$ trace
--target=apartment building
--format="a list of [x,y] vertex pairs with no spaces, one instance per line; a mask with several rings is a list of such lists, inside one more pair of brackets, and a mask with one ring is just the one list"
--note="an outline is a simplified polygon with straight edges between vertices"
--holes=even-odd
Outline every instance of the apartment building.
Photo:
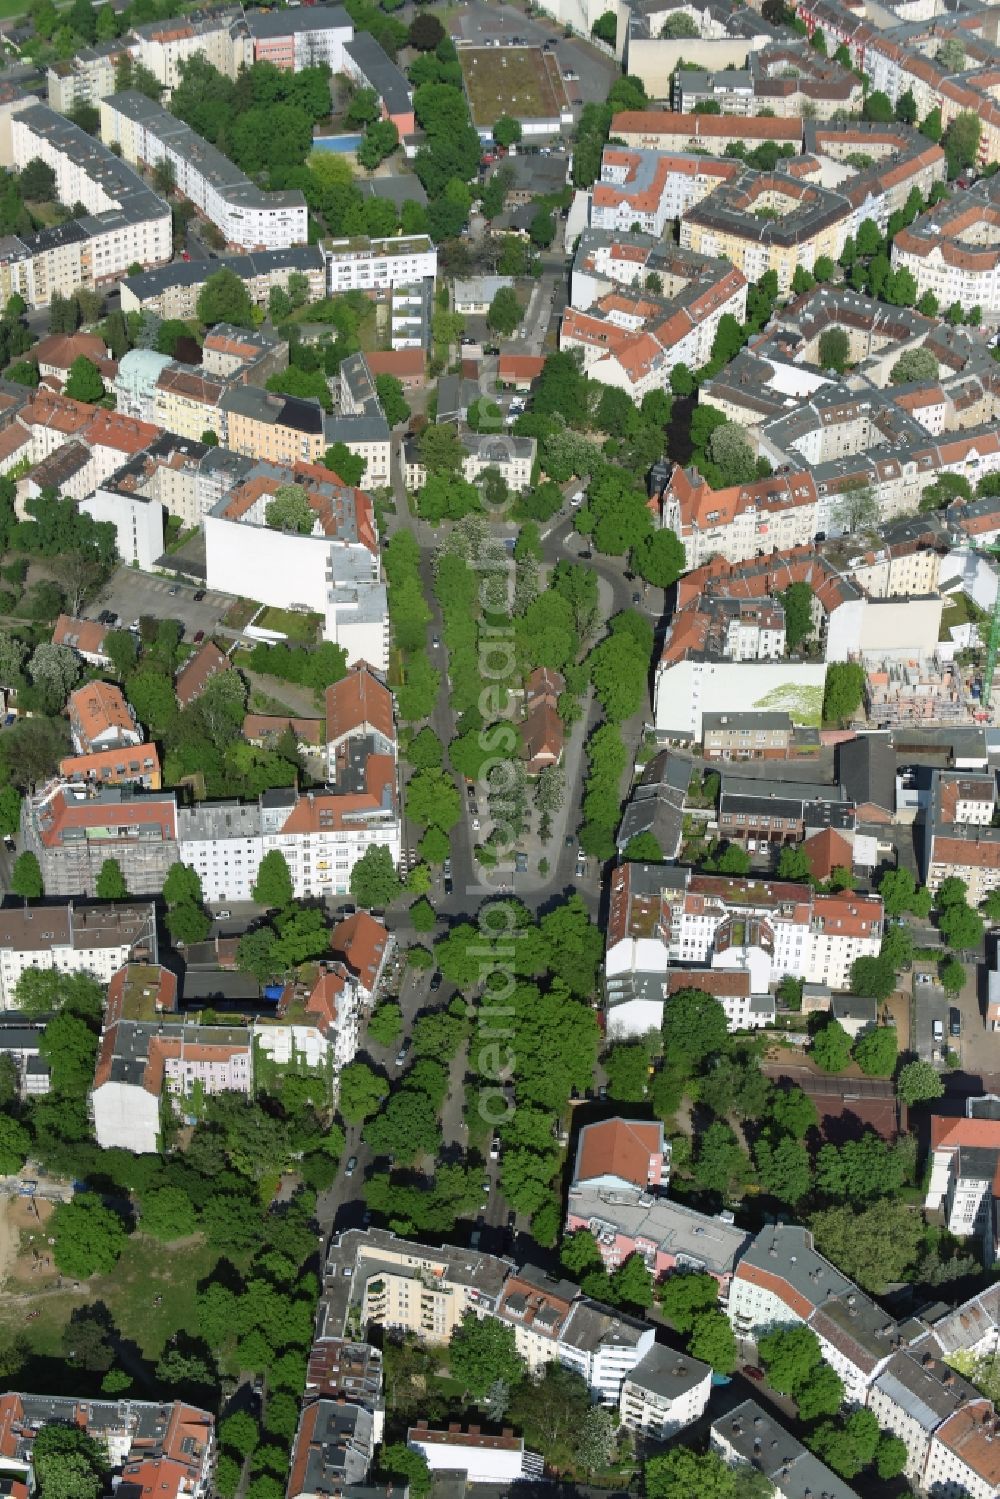
[[136,785],[148,790],[159,790],[162,784],[160,760],[155,743],[144,742],[139,745],[65,757],[59,762],[59,775],[65,781],[91,788],[118,785]]
[[605,963],[606,979],[637,972],[667,974],[669,965],[748,971],[753,994],[764,994],[786,973],[836,989],[848,988],[852,963],[860,956],[877,956],[881,941],[884,914],[878,896],[817,894],[810,887],[790,883],[695,874],[689,869],[626,862],[613,871]]
[[109,628],[97,622],[75,618],[62,614],[58,617],[53,633],[52,643],[66,646],[76,652],[88,665],[102,667],[109,665],[109,658],[103,653],[103,642]]
[[151,903],[133,902],[92,906],[70,900],[66,904],[41,907],[24,906],[0,911],[0,1009],[17,1009],[17,983],[27,970],[90,974],[106,986],[123,965],[130,962],[154,963],[158,960],[155,909]]
[[[162,99],[167,103],[181,80],[184,65],[194,56],[201,56],[227,77],[235,79],[241,67],[249,65],[253,60],[244,25],[239,24],[240,10],[233,8],[174,17],[137,26],[128,49],[135,61],[151,73],[160,85]],[[115,91],[113,78],[112,86],[92,99],[95,104]]]
[[32,1457],[35,1439],[47,1426],[83,1432],[107,1455],[115,1488],[160,1494],[169,1499],[206,1499],[211,1489],[215,1455],[214,1417],[208,1412],[181,1401],[104,1400],[88,1397],[39,1395],[9,1391],[0,1396],[0,1460],[12,1486],[9,1491],[14,1497],[34,1492],[37,1484]]
[[783,781],[776,791],[771,791],[756,778],[742,777],[727,774],[723,778],[719,801],[718,818],[720,833],[727,841],[736,842],[752,851],[779,850],[783,847],[796,845],[826,831],[834,831],[846,844],[849,857],[857,822],[856,809],[839,788],[820,783]]
[[1000,1489],[1000,1422],[992,1402],[986,1399],[970,1400],[940,1425],[931,1437],[921,1485],[931,1494],[967,1496],[971,1499],[993,1499]]
[[113,684],[93,680],[70,693],[67,705],[71,736],[78,753],[85,754],[111,749],[125,748],[140,744],[144,736],[133,711],[119,688]]
[[1000,1167],[1000,1099],[988,1097],[966,1099],[966,1117],[956,1118],[933,1114],[931,1118],[930,1158],[931,1170],[925,1203],[926,1209],[941,1212],[950,1232],[960,1238],[973,1238],[980,1241],[985,1259],[990,1261],[997,1253],[997,1174]]
[[419,236],[373,239],[361,236],[330,241],[324,248],[327,271],[327,293],[331,295],[348,290],[377,291],[400,285],[409,286],[437,277],[437,250],[429,236]]
[[323,3],[300,9],[258,10],[244,17],[253,48],[253,62],[267,61],[284,70],[299,71],[305,68],[326,65],[332,75],[347,71],[348,65],[347,49],[353,38],[353,25],[345,9],[338,5]]
[[[588,229],[581,236],[573,266],[571,300],[560,324],[560,349],[581,349],[585,371],[591,378],[627,391],[638,402],[651,389],[667,389],[672,368],[680,362],[696,368],[708,360],[721,317],[727,314],[743,320],[746,307],[746,282],[739,272],[723,263],[658,243],[649,235]],[[648,288],[658,280],[661,290],[655,293]]]
[[47,100],[50,107],[62,114],[69,114],[80,104],[95,106],[115,90],[116,73],[120,59],[129,52],[130,38],[115,38],[109,41],[81,47],[70,60],[57,60],[49,64],[46,72]]
[[622,1118],[612,1118],[584,1126],[579,1130],[572,1187],[604,1191],[636,1189],[656,1195],[665,1190],[669,1179],[670,1145],[665,1141],[662,1123]]
[[619,1408],[621,1424],[640,1441],[664,1442],[701,1417],[708,1403],[712,1382],[712,1371],[710,1366],[688,1355],[655,1343],[653,1349],[623,1378]]
[[585,1229],[594,1235],[606,1269],[612,1273],[633,1254],[640,1254],[655,1281],[675,1271],[697,1270],[712,1274],[719,1282],[721,1295],[725,1295],[736,1265],[750,1235],[733,1223],[731,1213],[711,1217],[664,1197],[655,1197],[639,1186],[606,1188],[582,1182],[571,1186],[567,1199],[566,1232]]
[[[382,673],[388,668],[389,636],[386,588],[381,578],[378,538],[371,499],[364,491],[347,486],[320,463],[292,458],[248,463],[204,518],[208,587],[252,596],[271,606],[319,613],[323,619],[323,636],[344,647],[349,662],[366,661]],[[267,506],[284,483],[302,487],[317,518],[312,535],[278,531],[267,525]],[[236,435],[236,441],[254,447],[244,429]],[[302,406],[321,414],[315,403],[298,402]],[[230,406],[230,442],[234,436]],[[283,422],[294,420],[283,412]]]
[[652,1326],[583,1297],[575,1283],[556,1279],[537,1267],[524,1265],[506,1278],[494,1315],[514,1331],[516,1348],[532,1374],[554,1360],[583,1377],[592,1395],[604,1405],[619,1405],[623,1379],[654,1347],[655,1332]]
[[360,87],[373,89],[377,97],[382,118],[394,123],[401,139],[414,133],[416,126],[412,100],[413,90],[406,76],[398,66],[388,58],[383,49],[369,32],[361,32],[344,46],[342,71]]
[[267,251],[307,242],[307,211],[304,197],[297,191],[264,192],[251,182],[229,159],[161,106],[134,90],[110,96],[101,102],[101,136],[106,145],[118,144],[125,162],[151,167],[164,160],[173,164],[177,189],[220,230],[230,247],[252,251]]
[[771,1328],[807,1325],[816,1333],[823,1356],[845,1384],[845,1399],[851,1404],[864,1405],[869,1388],[902,1344],[896,1323],[814,1250],[811,1232],[800,1225],[780,1224],[763,1228],[743,1254],[731,1282],[727,1312],[737,1337],[755,1342]]
[[292,245],[285,248],[268,250],[246,255],[226,256],[210,261],[180,261],[128,277],[121,283],[122,311],[150,311],[165,319],[188,319],[195,316],[198,297],[206,279],[220,268],[230,269],[243,280],[254,306],[267,306],[271,289],[276,286],[287,292],[290,275],[301,275],[307,278],[309,301],[319,300],[325,293],[327,272],[324,253],[319,246]]
[[785,760],[794,744],[794,730],[789,713],[760,711],[739,713],[705,713],[702,717],[702,749],[706,760],[736,761],[747,760]]
[[327,417],[325,424],[325,440],[328,447],[342,442],[351,453],[366,460],[362,478],[366,488],[372,489],[389,484],[391,476],[392,436],[378,397],[374,378],[366,356],[360,352],[343,361],[340,368],[338,413]]
[[300,796],[293,788],[265,792],[257,803],[204,803],[177,811],[180,858],[199,872],[206,900],[250,900],[261,858],[273,848],[279,849],[288,862],[297,898],[348,893],[351,869],[368,848],[375,845],[388,848],[395,863],[399,862],[401,833],[394,758],[373,753],[369,742],[359,740],[352,743],[353,766],[345,769],[336,793],[312,792]]
[[54,294],[69,296],[80,286],[101,287],[122,276],[130,265],[155,266],[165,264],[172,257],[172,230],[169,206],[147,187],[141,176],[106,147],[47,105],[33,104],[21,109],[10,121],[11,149],[14,165],[20,168],[35,158],[45,161],[56,173],[56,194],[60,202],[84,205],[87,215],[25,236],[7,236],[0,247],[0,294],[5,303],[16,291],[32,306],[46,305]]
[[287,1499],[313,1499],[322,1494],[357,1492],[364,1485],[374,1453],[375,1445],[372,1414],[363,1407],[325,1399],[320,1399],[305,1406],[301,1414],[291,1456],[291,1463],[286,1492]]
[[381,678],[366,663],[358,663],[341,680],[327,688],[325,697],[327,774],[331,783],[338,782],[340,769],[349,755],[351,743],[359,740],[372,743],[374,753],[396,759],[397,741],[392,693]]
[[141,793],[131,786],[107,786],[97,791],[56,779],[22,801],[21,834],[23,848],[38,857],[47,896],[95,895],[97,879],[105,859],[117,860],[129,890],[135,895],[158,895],[169,868],[178,858],[176,797],[173,792]]
[[292,465],[303,462],[317,464],[325,451],[326,441],[323,410],[317,401],[268,392],[254,386],[226,385],[219,398],[219,418],[226,443],[230,449],[240,454],[272,463]]
[[996,801],[996,779],[991,773],[957,772],[934,771],[931,781],[930,796],[919,845],[925,883],[935,893],[944,879],[955,876],[967,882],[969,904],[978,905],[1000,884],[1000,829],[992,826]]
[[818,1495],[825,1499],[858,1499],[857,1492],[810,1452],[766,1411],[752,1400],[747,1400],[711,1424],[710,1447],[730,1465],[746,1464],[765,1474],[772,1485],[776,1499],[803,1499],[809,1495]]
[[931,1340],[920,1340],[909,1350],[896,1352],[874,1381],[868,1395],[868,1407],[878,1420],[880,1427],[904,1440],[907,1451],[905,1476],[911,1483],[921,1486],[932,1437],[937,1429],[967,1403],[979,1399],[974,1386],[941,1357],[937,1349],[931,1350]]
[[697,568],[717,554],[732,563],[747,562],[763,552],[783,551],[810,543],[815,533],[817,497],[813,478],[806,472],[772,477],[713,491],[694,469],[687,470],[676,464],[661,499],[661,526],[674,530],[684,547],[688,570]]
[[612,119],[610,135],[632,149],[659,151],[698,151],[723,157],[729,145],[738,144],[752,148],[767,142],[791,147],[796,154],[802,149],[803,126],[800,120],[757,117],[734,119],[727,114],[718,115],[675,112],[660,110],[618,112]]
[[967,312],[978,306],[988,322],[1000,317],[1000,185],[993,177],[930,208],[892,240],[892,268],[905,268],[914,276],[919,296],[932,292],[943,309],[957,303]]
[[431,1474],[451,1475],[466,1483],[501,1483],[544,1480],[544,1464],[541,1455],[525,1449],[523,1437],[514,1437],[513,1428],[503,1428],[499,1435],[484,1434],[478,1425],[472,1425],[464,1432],[451,1423],[447,1430],[431,1429],[427,1421],[421,1421],[407,1430],[407,1447],[424,1457]]

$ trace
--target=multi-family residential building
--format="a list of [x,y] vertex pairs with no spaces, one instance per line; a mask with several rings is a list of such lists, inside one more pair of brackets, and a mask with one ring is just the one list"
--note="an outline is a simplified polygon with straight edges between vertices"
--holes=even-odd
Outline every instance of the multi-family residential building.
[[328,775],[331,782],[336,782],[338,769],[348,755],[352,741],[372,742],[374,753],[395,758],[397,750],[393,695],[383,680],[364,662],[354,665],[346,675],[326,689],[326,751]]
[[115,1486],[124,1492],[155,1493],[166,1499],[206,1499],[211,1489],[215,1455],[214,1417],[208,1412],[180,1401],[167,1403],[136,1400],[110,1400],[9,1392],[0,1395],[0,1460],[14,1487],[8,1491],[17,1496],[34,1492],[37,1483],[32,1458],[34,1443],[40,1432],[50,1425],[84,1433],[107,1455]]
[[357,911],[338,923],[331,932],[330,945],[333,952],[343,963],[357,984],[361,1002],[369,1006],[374,1003],[386,966],[395,948],[395,939],[382,923],[365,911]]
[[1000,1425],[995,1407],[989,1399],[981,1398],[967,1401],[937,1428],[930,1441],[921,1485],[929,1494],[976,1499],[993,1499],[1000,1489]]
[[351,453],[366,460],[362,478],[366,488],[372,489],[389,484],[392,446],[391,432],[379,400],[372,371],[364,353],[357,353],[342,362],[340,369],[339,411],[325,421],[325,440],[328,446],[342,442]]
[[64,905],[14,907],[0,912],[0,1008],[17,1009],[17,983],[27,970],[37,970],[89,974],[106,986],[126,962],[153,963],[157,961],[156,911],[151,903],[134,902],[91,906],[69,901]]
[[827,1499],[858,1499],[857,1492],[810,1452],[764,1409],[751,1400],[746,1400],[712,1424],[710,1438],[712,1449],[730,1465],[747,1464],[765,1475],[771,1482],[776,1499],[804,1499],[812,1494]]
[[288,1499],[315,1499],[324,1494],[356,1492],[367,1476],[374,1453],[373,1414],[362,1406],[320,1398],[306,1405],[301,1414],[294,1442],[286,1494]]
[[70,114],[80,104],[98,105],[101,99],[114,92],[117,69],[120,61],[129,51],[132,38],[122,37],[80,48],[71,59],[59,59],[49,64],[46,75],[47,101],[50,107],[62,114]]
[[252,62],[268,61],[287,72],[325,65],[333,75],[345,71],[347,63],[346,49],[353,36],[353,24],[343,6],[322,3],[298,10],[287,8],[278,11],[256,10],[244,18],[253,49]]
[[991,773],[960,772],[940,770],[932,774],[929,801],[924,821],[920,847],[922,870],[926,885],[934,894],[945,878],[958,877],[967,884],[970,904],[977,905],[994,889],[1000,886],[1000,829],[992,826],[996,801],[996,777]]
[[122,311],[151,311],[163,318],[187,319],[195,315],[198,296],[208,277],[220,268],[230,269],[244,281],[253,304],[266,307],[271,289],[276,286],[287,292],[289,276],[294,275],[306,277],[309,300],[317,300],[325,294],[327,282],[327,264],[320,246],[292,245],[286,248],[267,250],[253,254],[223,257],[217,261],[174,261],[160,268],[127,277],[121,284]]
[[684,546],[687,569],[696,569],[717,555],[734,564],[755,558],[761,552],[785,551],[811,542],[816,530],[817,495],[812,478],[805,470],[788,476],[782,474],[714,491],[696,471],[676,465],[661,498],[661,524],[674,531]]
[[382,118],[394,123],[401,139],[414,133],[416,127],[413,106],[413,90],[405,74],[386,54],[375,38],[369,32],[361,32],[344,46],[342,71],[359,86],[373,89],[377,97]]
[[731,1213],[711,1217],[664,1197],[654,1197],[638,1187],[605,1190],[585,1184],[571,1187],[567,1201],[566,1228],[569,1233],[584,1228],[593,1234],[605,1266],[611,1273],[633,1254],[640,1254],[655,1280],[677,1270],[703,1270],[718,1279],[723,1296],[749,1235],[733,1223]]
[[[323,618],[323,637],[343,646],[349,662],[364,661],[383,672],[388,669],[389,635],[386,588],[380,577],[380,554],[372,500],[364,491],[350,487],[322,465],[294,458],[287,460],[264,459],[248,466],[204,517],[207,583],[212,589],[252,596],[275,607],[316,612]],[[279,487],[292,483],[303,489],[316,517],[311,536],[276,530],[267,524],[267,510]]]
[[763,995],[786,973],[838,989],[849,988],[851,968],[857,957],[878,955],[883,930],[883,909],[880,897],[853,893],[819,894],[807,886],[778,881],[761,881],[692,873],[691,869],[625,862],[612,872],[605,964],[606,979],[637,972],[666,974],[672,965],[749,972],[752,992]]
[[41,1049],[46,1023],[40,1020],[22,1021],[16,1015],[0,1017],[0,1054],[8,1059],[14,1070],[18,1097],[23,1101],[47,1095],[51,1090],[51,1068]]
[[100,287],[121,276],[130,265],[155,266],[165,264],[173,255],[170,207],[148,187],[139,174],[101,143],[46,105],[32,104],[20,110],[10,121],[13,164],[21,168],[34,159],[41,159],[55,171],[57,199],[68,204],[82,203],[87,215],[25,236],[7,236],[0,247],[0,295],[5,303],[16,292],[32,305],[46,305],[54,294],[71,295],[80,285]]
[[370,846],[387,846],[395,863],[399,862],[401,830],[394,757],[375,753],[366,739],[352,742],[350,760],[341,765],[336,791],[298,793],[292,788],[264,792],[257,803],[219,802],[179,808],[176,815],[181,860],[198,870],[206,900],[250,900],[261,858],[272,849],[280,850],[288,862],[297,897],[348,893],[351,869]]
[[417,236],[373,240],[363,236],[331,240],[324,248],[327,270],[327,290],[329,294],[352,290],[375,291],[400,285],[409,286],[437,277],[437,250],[429,236]]
[[892,247],[892,267],[906,269],[914,276],[919,296],[932,292],[943,309],[958,303],[966,312],[980,306],[984,317],[992,321],[1000,315],[1000,249],[997,244],[1000,225],[1000,186],[991,178],[932,207],[894,237]]
[[322,408],[317,401],[268,392],[256,386],[226,385],[219,397],[219,418],[227,447],[240,454],[272,463],[291,465],[301,462],[318,463],[325,451],[326,441]]
[[110,984],[90,1099],[96,1141],[101,1148],[122,1148],[141,1155],[159,1149],[162,1105],[165,1098],[184,1116],[185,1102],[196,1089],[206,1095],[224,1092],[251,1093],[254,1037],[247,1027],[190,1025],[161,1018],[176,1008],[176,977],[163,969],[126,967]]
[[107,97],[101,104],[101,136],[106,145],[118,144],[125,162],[151,167],[164,160],[173,164],[177,188],[220,230],[229,246],[252,251],[273,250],[307,242],[307,211],[304,197],[297,191],[264,192],[249,180],[228,158],[157,103],[134,89]]
[[585,370],[591,378],[627,391],[637,402],[652,389],[668,389],[671,370],[680,362],[693,369],[708,361],[721,318],[727,314],[742,321],[746,307],[746,279],[731,266],[656,240],[651,234],[619,233],[592,227],[581,235],[573,265],[571,301],[560,324],[560,349],[581,349]]
[[662,1123],[622,1118],[612,1118],[584,1126],[579,1131],[573,1177],[573,1187],[604,1191],[638,1189],[642,1192],[651,1191],[655,1195],[666,1189],[669,1176],[670,1146],[665,1142]]
[[494,1315],[514,1331],[516,1348],[532,1373],[554,1360],[580,1374],[596,1398],[605,1404],[618,1405],[623,1378],[651,1351],[655,1341],[654,1327],[584,1297],[575,1283],[555,1279],[539,1268],[527,1264],[507,1277]]
[[932,1352],[919,1341],[911,1349],[895,1352],[873,1383],[868,1394],[868,1407],[878,1419],[880,1427],[902,1439],[907,1451],[905,1475],[910,1482],[921,1486],[932,1437],[936,1429],[979,1394],[974,1387],[944,1360],[936,1349]]
[[119,864],[128,889],[135,895],[153,895],[161,891],[168,869],[178,859],[176,795],[172,792],[141,792],[129,785],[111,785],[95,791],[83,784],[55,780],[22,801],[21,834],[24,849],[38,857],[46,895],[95,896],[98,876],[105,860],[114,859]]
[[185,663],[175,677],[175,693],[180,708],[186,708],[200,696],[214,678],[225,672],[233,669],[233,664],[228,655],[219,649],[213,641],[206,641]]
[[988,1097],[966,1099],[966,1118],[955,1118],[931,1114],[930,1158],[931,1170],[925,1202],[925,1209],[942,1213],[949,1231],[958,1237],[979,1239],[988,1263],[996,1256],[998,1240],[997,1224],[998,1174],[1000,1167],[1000,1099]]
[[150,790],[159,790],[163,784],[158,751],[155,743],[144,742],[139,745],[65,757],[59,762],[59,775],[64,781],[90,788],[131,784]]
[[897,1324],[814,1249],[811,1232],[799,1224],[779,1224],[763,1229],[743,1253],[730,1286],[728,1314],[737,1337],[755,1342],[771,1328],[806,1324],[816,1333],[823,1355],[844,1383],[847,1402],[864,1405],[869,1388],[901,1345]]
[[143,734],[132,710],[118,686],[100,681],[94,681],[72,691],[67,704],[71,733],[75,747],[80,754],[137,745],[142,742]]
[[623,1426],[640,1440],[663,1442],[698,1419],[704,1413],[711,1391],[712,1371],[710,1366],[690,1356],[655,1343],[649,1353],[627,1374],[622,1383],[619,1414]]
[[680,113],[662,110],[619,112],[613,116],[611,135],[629,148],[656,151],[688,151],[696,149],[705,153],[723,156],[728,146],[738,144],[752,148],[768,142],[790,147],[797,153],[802,149],[803,124],[800,120],[759,117],[733,119],[727,114]]
[[501,1483],[542,1480],[544,1476],[544,1462],[540,1455],[525,1448],[523,1437],[515,1436],[512,1428],[503,1428],[499,1435],[484,1434],[477,1425],[471,1425],[465,1432],[451,1424],[447,1430],[430,1428],[428,1421],[421,1421],[407,1430],[407,1447],[423,1456],[431,1474],[453,1475],[467,1483]]
[[96,621],[74,618],[60,613],[53,632],[52,643],[66,646],[73,650],[89,665],[104,667],[110,663],[103,650],[103,642],[109,628]]
[[706,759],[728,761],[755,760],[785,760],[794,744],[794,728],[788,712],[708,712],[702,715],[702,749]]

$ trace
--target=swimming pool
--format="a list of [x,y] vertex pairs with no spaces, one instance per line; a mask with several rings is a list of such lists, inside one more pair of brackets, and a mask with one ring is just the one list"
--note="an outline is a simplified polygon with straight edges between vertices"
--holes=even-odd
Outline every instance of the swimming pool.
[[336,135],[324,137],[314,138],[313,147],[319,149],[344,154],[356,151],[364,139],[363,135]]

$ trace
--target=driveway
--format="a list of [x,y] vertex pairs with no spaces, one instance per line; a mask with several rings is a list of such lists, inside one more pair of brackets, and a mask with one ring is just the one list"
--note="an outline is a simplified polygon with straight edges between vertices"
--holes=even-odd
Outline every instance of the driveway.
[[[916,964],[913,975],[913,1025],[911,1029],[912,1042],[920,1059],[937,1064],[943,1063],[945,1052],[949,1044],[949,997],[936,978],[934,971],[925,965]],[[940,1023],[940,1040],[934,1040],[934,1022]]]

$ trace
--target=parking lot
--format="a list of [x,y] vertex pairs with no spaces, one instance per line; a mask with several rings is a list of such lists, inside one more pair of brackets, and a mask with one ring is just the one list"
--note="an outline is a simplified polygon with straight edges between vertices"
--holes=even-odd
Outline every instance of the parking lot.
[[[942,1063],[947,1048],[959,1049],[957,1039],[949,1036],[949,1011],[951,1007],[948,996],[933,972],[925,969],[913,973],[914,1019],[914,1042],[917,1055],[923,1060],[935,1063]],[[940,1026],[939,1036],[935,1038],[935,1022]]]
[[89,607],[88,616],[96,619],[102,611],[109,610],[118,614],[122,628],[128,628],[143,614],[159,619],[174,619],[183,625],[185,636],[189,640],[201,629],[207,634],[217,628],[233,601],[232,596],[207,590],[203,599],[195,601],[195,593],[202,591],[193,583],[176,582],[122,567],[113,576],[100,595]]

